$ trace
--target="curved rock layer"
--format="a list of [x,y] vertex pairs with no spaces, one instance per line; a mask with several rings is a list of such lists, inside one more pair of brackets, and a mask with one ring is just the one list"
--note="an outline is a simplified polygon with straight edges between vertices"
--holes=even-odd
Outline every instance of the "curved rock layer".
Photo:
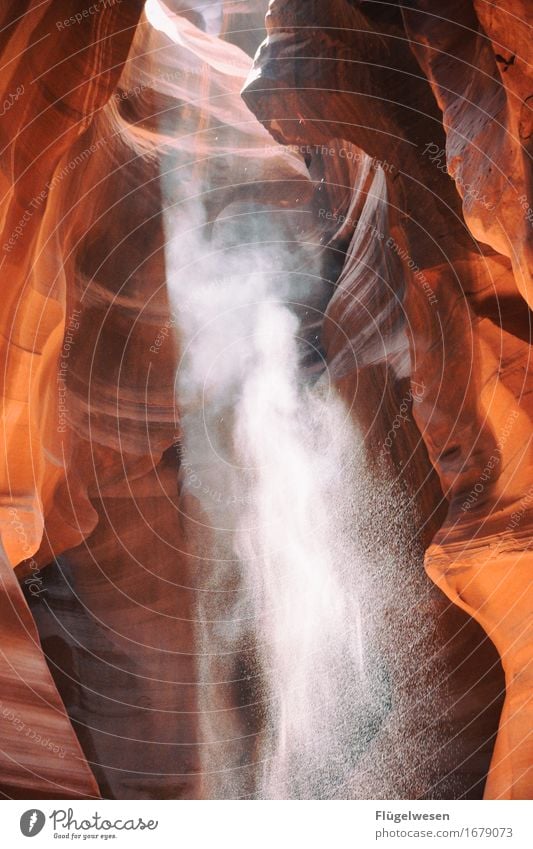
[[[426,553],[426,571],[451,599],[480,622],[500,652],[508,691],[485,795],[496,798],[531,797],[531,630],[530,537],[531,437],[529,252],[531,243],[531,165],[529,36],[532,22],[526,5],[447,3],[435,14],[432,4],[420,2],[385,10],[371,3],[304,4],[272,0],[267,19],[268,36],[244,91],[245,100],[275,137],[289,143],[319,145],[324,151],[341,135],[378,163],[386,181],[386,209],[368,236],[369,222],[360,216],[353,245],[355,269],[347,279],[348,292],[340,285],[328,309],[338,329],[326,328],[327,356],[337,358],[346,338],[359,338],[359,298],[368,299],[367,275],[386,264],[380,281],[397,299],[408,339],[414,419],[449,503],[447,515]],[[375,344],[390,345],[391,327],[377,327]],[[390,263],[401,258],[405,290],[400,289]],[[354,352],[354,369],[368,355],[365,329],[360,357]],[[365,261],[381,239],[380,263]]]
[[[251,53],[262,36],[261,14],[210,4],[198,15],[181,2],[112,4],[78,22],[79,3],[11,3],[3,14],[0,47],[5,77],[1,140],[2,267],[6,293],[2,335],[4,442],[0,509],[6,559],[23,583],[34,621],[11,571],[6,566],[3,656],[2,790],[5,795],[104,795],[111,798],[196,798],[219,793],[211,775],[228,765],[242,772],[240,795],[252,794],[262,728],[252,684],[219,686],[213,700],[242,747],[202,738],[203,696],[197,613],[211,541],[194,533],[203,511],[183,457],[182,422],[196,412],[176,384],[191,307],[173,289],[175,273],[216,277],[244,260],[232,251],[232,217],[267,214],[294,249],[286,269],[322,276],[330,303],[314,302],[307,309],[325,311],[321,340],[313,342],[358,425],[377,482],[400,489],[411,536],[405,587],[417,586],[413,604],[422,620],[436,623],[429,652],[437,657],[433,687],[417,669],[408,685],[421,691],[419,736],[434,748],[432,774],[407,775],[398,792],[406,797],[480,797],[503,701],[500,656],[506,677],[506,697],[485,794],[496,799],[531,796],[528,696],[528,543],[531,525],[528,257],[531,230],[524,204],[530,187],[527,75],[527,11],[486,10],[449,2],[439,21],[419,2],[402,12],[390,4],[271,2],[266,36],[250,77]],[[387,748],[389,728],[362,764],[377,796],[377,763],[402,771]],[[250,228],[250,243],[272,244],[278,231]],[[232,668],[250,682],[252,661],[243,649]],[[424,548],[428,573],[454,605],[419,572]],[[393,516],[383,515],[380,522],[393,533]],[[432,728],[430,716],[434,703],[442,706]]]
[[[40,646],[38,632],[13,571],[2,551],[0,611],[2,646],[0,657],[0,680],[1,684],[0,711],[0,791],[5,798],[62,798],[99,797],[100,793],[57,691]],[[42,574],[34,572],[29,586],[34,593],[42,589]]]
[[[68,334],[77,326],[76,313],[67,319],[72,303],[72,292],[65,276],[67,247],[58,241],[57,228],[63,212],[57,199],[65,178],[76,165],[71,151],[115,88],[143,3],[129,3],[127,11],[112,7],[84,21],[84,26],[73,25],[70,16],[79,13],[78,3],[10,3],[3,6],[1,33],[3,100],[0,128],[1,163],[0,178],[2,242],[1,270],[4,287],[1,342],[3,439],[0,506],[5,564],[11,567],[23,562],[27,590],[37,597],[44,589],[40,568],[49,559],[33,557],[41,545],[46,516],[46,532],[59,547],[79,542],[95,523],[94,511],[81,509],[79,521],[73,523],[71,498],[56,506],[56,490],[64,483],[72,454],[71,442],[65,438],[65,385],[57,371],[58,355],[67,356],[71,342]],[[97,787],[51,679],[27,605],[11,573],[3,577],[5,615],[2,619],[4,662],[3,680],[2,787],[8,795],[43,797],[98,796]],[[91,475],[73,474],[74,501],[87,507],[86,489]]]

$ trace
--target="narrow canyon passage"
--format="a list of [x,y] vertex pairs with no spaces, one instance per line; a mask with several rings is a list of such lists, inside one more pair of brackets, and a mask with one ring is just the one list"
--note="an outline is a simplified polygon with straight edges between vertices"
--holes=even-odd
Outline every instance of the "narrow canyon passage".
[[[26,727],[43,727],[64,754],[47,751],[44,766],[24,747],[16,723],[4,723],[2,792],[11,797],[92,797],[115,799],[450,799],[527,798],[530,791],[528,600],[531,522],[530,329],[526,267],[530,232],[491,216],[500,190],[488,161],[479,164],[473,117],[501,126],[507,80],[493,55],[491,25],[470,2],[433,31],[425,4],[311,3],[275,0],[268,4],[204,3],[192,10],[178,0],[151,0],[101,11],[108,56],[94,52],[96,20],[71,31],[80,53],[67,88],[49,55],[40,104],[22,99],[6,113],[4,188],[3,271],[13,282],[4,326],[5,496],[4,562],[10,605],[28,618],[1,623],[7,648],[14,628],[24,682],[1,670],[6,704]],[[26,15],[2,47],[7,62],[24,42],[37,65],[39,38],[58,17],[47,3],[31,22]],[[66,104],[58,156],[32,154],[33,134],[19,130],[33,113],[48,133],[57,103]],[[478,109],[460,90],[458,67],[476,46],[480,49],[479,69],[470,55],[472,86],[483,73],[492,94]],[[529,187],[523,142],[513,148],[513,167]],[[447,67],[434,60],[432,49],[449,49]]]

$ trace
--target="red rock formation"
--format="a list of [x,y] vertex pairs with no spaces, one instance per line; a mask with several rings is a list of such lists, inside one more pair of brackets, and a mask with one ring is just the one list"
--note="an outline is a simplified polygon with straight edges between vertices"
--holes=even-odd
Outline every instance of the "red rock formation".
[[[57,241],[57,228],[64,213],[58,198],[65,177],[75,165],[72,150],[115,88],[143,3],[130,3],[127,10],[109,6],[80,25],[67,19],[79,12],[79,3],[44,3],[21,6],[10,2],[2,15],[3,111],[0,133],[2,165],[0,176],[2,239],[1,269],[4,292],[1,341],[3,438],[1,488],[2,543],[11,566],[25,560],[30,592],[44,592],[38,567],[44,563],[32,557],[41,544],[45,515],[49,520],[46,533],[57,547],[81,540],[95,522],[91,511],[76,528],[71,521],[71,501],[56,509],[54,491],[65,480],[71,453],[58,420],[62,395],[56,377],[57,355],[71,347],[64,332],[73,299],[65,278],[64,251]],[[2,786],[9,795],[51,796],[96,795],[98,791],[51,680],[24,599],[9,574],[4,579],[5,639],[3,703],[9,717],[2,732],[4,764]],[[73,500],[88,505],[81,483]]]
[[[13,571],[2,552],[1,572],[0,615],[2,646],[0,658],[0,786],[2,794],[11,798],[60,798],[99,797],[99,790],[59,697],[40,647],[38,632]],[[36,596],[44,591],[42,574],[35,569],[28,581],[29,592]],[[12,524],[23,527],[12,513]]]
[[[247,773],[241,791],[253,793],[257,741],[262,731],[253,684],[236,686],[228,670],[249,681],[252,659],[244,651],[220,671],[216,704],[227,719],[224,742],[201,750],[197,609],[208,542],[190,531],[203,518],[180,461],[175,445],[183,436],[173,390],[187,305],[170,301],[168,288],[175,272],[213,274],[232,260],[226,217],[249,204],[298,213],[291,221],[304,246],[294,262],[321,255],[323,272],[336,287],[324,321],[323,343],[336,385],[362,429],[376,476],[404,487],[413,548],[427,546],[426,570],[452,601],[481,624],[498,649],[506,673],[507,695],[486,795],[524,798],[529,792],[526,700],[530,677],[526,595],[530,506],[528,356],[530,337],[527,264],[531,233],[521,198],[530,189],[526,17],[450,3],[446,21],[435,20],[419,2],[405,12],[368,3],[271,2],[267,38],[241,100],[240,95],[251,61],[237,44],[251,51],[255,26],[243,28],[239,10],[223,15],[185,11],[185,3],[151,1],[142,15],[143,2],[112,5],[78,22],[79,3],[26,3],[23,16],[13,2],[3,14],[0,49],[7,72],[1,126],[2,279],[6,281],[2,339],[4,438],[0,509],[6,558],[3,690],[2,789],[6,795],[195,798],[212,792],[204,764],[230,762]],[[485,774],[500,685],[495,655],[473,621],[425,584],[418,595],[428,621],[440,622],[436,643],[451,671],[449,689],[435,685],[453,725],[431,778],[408,776],[404,795],[477,795]],[[16,565],[58,690],[51,680],[28,607],[10,570]],[[386,756],[387,736],[365,756],[368,773]],[[179,234],[178,262],[169,252],[170,221]],[[274,143],[259,120],[280,143],[297,145],[301,155]],[[393,426],[399,410],[405,419],[400,438]],[[483,152],[488,138],[495,148],[490,163]],[[423,696],[426,713],[434,691]]]
[[[199,797],[197,674],[193,622],[197,576],[188,564],[181,517],[186,500],[177,493],[178,454],[173,445],[180,433],[173,388],[178,355],[175,337],[178,319],[167,297],[164,207],[183,209],[182,228],[198,213],[196,195],[201,187],[206,194],[205,213],[211,228],[230,203],[245,202],[261,193],[276,208],[291,204],[297,182],[301,199],[311,186],[302,160],[275,144],[239,98],[251,61],[240,49],[201,32],[185,18],[173,15],[164,4],[153,4],[139,24],[126,68],[78,139],[73,133],[53,173],[42,218],[31,219],[42,265],[32,264],[35,285],[43,285],[46,270],[55,274],[53,293],[42,297],[45,310],[56,309],[54,337],[42,331],[43,343],[48,345],[46,372],[49,397],[43,393],[44,377],[38,374],[33,405],[36,450],[45,467],[22,466],[8,444],[11,475],[21,490],[20,499],[7,502],[22,515],[22,494],[28,499],[27,523],[19,530],[6,523],[11,560],[22,580],[67,550],[60,567],[46,569],[46,604],[28,596],[56,682],[103,793],[112,797]],[[37,250],[24,231],[15,241],[28,269]],[[234,180],[227,190],[223,154],[231,158]],[[223,167],[201,171],[202,160],[212,155]],[[170,199],[169,180],[193,169],[192,179],[175,181]],[[18,374],[23,395],[33,388],[25,373]],[[25,450],[31,441],[27,431],[14,431]],[[114,45],[115,63],[120,61],[122,47]],[[35,334],[25,312],[24,330]]]
[[[360,216],[353,245],[354,263],[328,309],[338,329],[326,329],[329,357],[337,360],[345,339],[355,340],[365,319],[358,311],[358,299],[369,299],[365,275],[374,273],[375,257],[363,272],[355,264],[366,261],[379,238],[389,271],[393,259],[403,258],[406,292],[390,272],[375,283],[385,305],[388,285],[400,300],[409,342],[412,395],[419,395],[412,412],[449,504],[447,516],[426,554],[427,572],[452,600],[480,622],[498,648],[506,674],[507,696],[486,794],[491,797],[524,798],[531,794],[531,720],[526,704],[531,677],[530,628],[524,622],[532,603],[527,575],[531,470],[531,409],[528,372],[530,333],[528,262],[531,228],[523,209],[530,192],[527,78],[526,14],[514,25],[511,13],[494,6],[449,3],[435,15],[429,3],[413,3],[402,13],[392,7],[380,11],[368,3],[304,4],[272,0],[267,20],[268,34],[244,93],[246,101],[277,139],[321,145],[326,156],[333,139],[345,138],[376,159],[386,179],[385,213]],[[363,360],[382,343],[384,360],[395,349],[393,325],[378,327],[374,347],[363,342]],[[372,188],[358,180],[354,190],[372,195]],[[379,220],[372,237],[363,232]],[[457,193],[446,170],[455,177]],[[520,514],[513,528],[510,516]]]

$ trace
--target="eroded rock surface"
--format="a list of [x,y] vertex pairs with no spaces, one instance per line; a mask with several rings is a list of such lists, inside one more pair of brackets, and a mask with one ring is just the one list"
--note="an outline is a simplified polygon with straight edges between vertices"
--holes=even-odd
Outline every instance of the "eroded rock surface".
[[[182,443],[182,421],[197,414],[175,390],[190,305],[172,295],[173,274],[194,280],[254,266],[254,252],[231,254],[240,237],[230,219],[268,213],[276,227],[249,229],[251,242],[272,243],[280,232],[293,247],[286,270],[323,275],[327,299],[302,309],[326,311],[319,339],[310,321],[311,371],[326,357],[334,385],[362,434],[367,460],[381,486],[399,487],[406,528],[405,588],[412,587],[421,622],[436,623],[432,639],[440,673],[426,690],[427,671],[415,670],[398,688],[420,688],[420,712],[406,718],[404,731],[422,718],[405,750],[411,765],[397,791],[407,797],[480,796],[501,709],[503,681],[494,642],[505,672],[506,697],[485,794],[498,799],[531,796],[528,692],[531,684],[529,550],[533,512],[529,373],[531,216],[529,27],[527,4],[446,3],[436,18],[428,3],[411,3],[408,10],[366,2],[273,0],[267,18],[268,37],[247,80],[254,45],[262,35],[261,14],[215,8],[193,13],[180,2],[112,4],[84,21],[65,25],[78,6],[72,3],[7,6],[0,43],[5,73],[0,182],[2,226],[4,464],[1,480],[2,539],[6,552],[3,703],[15,718],[2,721],[5,795],[103,795],[116,798],[195,798],[214,794],[216,767],[242,770],[241,793],[253,795],[262,725],[250,651],[221,661],[212,702],[203,698],[197,615],[211,540],[193,530],[205,521]],[[387,745],[403,720],[393,713],[388,725],[362,758],[366,785],[379,795],[379,763],[401,773],[401,753]],[[226,742],[201,735],[206,703],[223,714]],[[429,770],[417,758],[424,740],[438,752]],[[391,504],[378,522],[386,535],[395,533]],[[23,727],[51,740],[46,757]],[[454,606],[420,573],[425,549],[427,572]],[[11,571],[13,566],[25,589],[34,621]],[[432,727],[430,707],[437,702],[442,710]],[[394,604],[385,637],[394,635]]]
[[[531,243],[530,199],[529,50],[523,34],[530,31],[529,13],[523,6],[448,3],[435,14],[431,3],[411,3],[408,9],[379,10],[369,3],[304,4],[272,0],[267,18],[268,34],[244,93],[245,100],[273,134],[289,143],[318,144],[327,156],[334,139],[344,138],[378,161],[383,175],[383,213],[359,216],[353,245],[355,270],[348,276],[349,294],[339,287],[328,309],[338,327],[327,331],[329,357],[338,358],[344,339],[358,339],[359,324],[366,324],[359,301],[369,301],[367,276],[379,268],[382,274],[372,293],[389,286],[400,302],[394,311],[402,319],[408,339],[413,416],[448,503],[448,513],[426,554],[426,571],[451,599],[481,623],[499,651],[506,674],[507,696],[486,794],[496,798],[523,798],[531,795],[531,724],[527,698],[530,682],[531,590],[529,571],[531,456],[530,348],[531,324],[528,250]],[[395,363],[397,329],[389,322],[377,327],[372,357],[381,344],[381,359]],[[404,274],[390,273],[397,258],[401,257]],[[355,181],[355,190],[372,196],[372,189]],[[363,340],[360,360],[368,356],[369,344]]]

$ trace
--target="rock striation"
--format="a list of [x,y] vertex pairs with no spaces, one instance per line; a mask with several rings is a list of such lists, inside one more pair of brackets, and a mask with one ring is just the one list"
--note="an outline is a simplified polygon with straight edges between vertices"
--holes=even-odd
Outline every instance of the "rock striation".
[[[255,262],[255,253],[231,252],[243,237],[232,221],[263,216],[276,226],[248,229],[250,244],[274,244],[281,234],[291,250],[270,254],[291,273],[322,278],[321,299],[300,305],[311,374],[323,363],[358,428],[376,484],[397,493],[411,537],[401,538],[419,617],[435,625],[431,646],[442,667],[428,691],[422,672],[398,687],[420,688],[420,735],[437,751],[431,773],[407,774],[399,792],[407,797],[531,798],[531,538],[533,522],[533,479],[531,463],[531,174],[533,89],[528,61],[532,19],[527,3],[444,2],[437,16],[426,0],[400,4],[271,0],[266,19],[266,38],[252,63],[251,54],[263,36],[263,9],[211,3],[194,12],[177,0],[106,4],[85,16],[76,2],[7,4],[0,18],[3,105],[0,123],[0,272],[4,285],[1,335],[3,442],[0,474],[2,659],[0,790],[8,797],[198,798],[218,794],[212,775],[227,765],[242,772],[241,793],[253,795],[259,740],[264,729],[253,679],[253,651],[243,651],[220,668],[212,703],[227,720],[224,740],[204,736],[206,708],[198,613],[211,546],[200,503],[183,450],[183,423],[198,414],[177,380],[194,314],[174,279],[204,280]],[[402,765],[387,759],[387,732],[362,759],[372,787],[377,764]],[[443,710],[432,726],[429,713],[436,702]],[[379,516],[380,523],[394,533],[393,517]],[[319,332],[311,317],[321,312]]]
[[[531,18],[524,5],[468,3],[447,3],[436,13],[429,2],[383,8],[368,2],[322,4],[272,0],[267,18],[268,33],[242,96],[275,137],[288,143],[312,143],[325,152],[342,137],[377,164],[381,184],[364,176],[367,159],[360,157],[353,192],[365,199],[339,285],[327,311],[334,327],[325,326],[328,356],[335,362],[349,338],[354,372],[373,359],[394,364],[396,377],[409,376],[415,424],[448,505],[446,516],[437,522],[426,555],[426,571],[450,599],[481,624],[500,653],[508,689],[485,795],[491,798],[528,798],[531,794],[531,717],[527,694],[530,689],[531,585],[528,572],[531,519],[530,285],[531,193],[530,74],[525,33],[530,32]],[[368,308],[381,319],[369,344]],[[399,333],[408,349],[408,364],[399,367]],[[414,471],[419,485],[428,478],[422,466]],[[414,455],[394,459],[403,467]],[[379,195],[382,210],[364,211],[375,206]],[[434,503],[442,503],[433,484]]]

